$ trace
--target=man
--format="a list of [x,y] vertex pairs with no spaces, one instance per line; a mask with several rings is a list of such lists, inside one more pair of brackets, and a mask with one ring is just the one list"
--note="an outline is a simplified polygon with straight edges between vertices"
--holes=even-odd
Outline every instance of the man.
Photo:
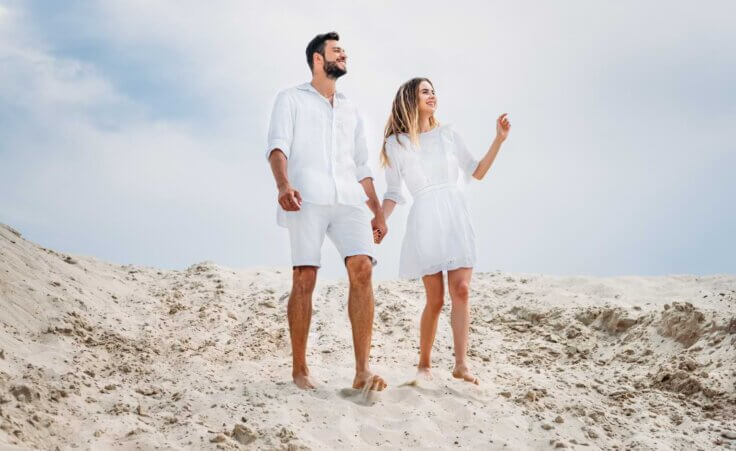
[[[341,93],[336,91],[336,80],[346,73],[346,51],[340,47],[338,33],[332,32],[316,36],[307,46],[306,54],[312,77],[312,81],[280,92],[274,104],[268,136],[267,156],[278,188],[278,224],[289,229],[292,257],[293,281],[287,309],[293,357],[292,377],[298,388],[307,389],[315,387],[306,362],[306,350],[312,310],[312,295],[320,262],[320,250],[326,234],[335,244],[346,266],[350,283],[348,310],[352,328],[356,365],[356,373],[352,387],[382,391],[387,385],[381,377],[372,373],[369,364],[374,306],[372,286],[372,267],[376,262],[373,256],[373,232],[386,236],[387,229],[384,216],[376,195],[368,162],[368,152],[363,123],[354,105]],[[364,201],[375,216],[370,220]]]

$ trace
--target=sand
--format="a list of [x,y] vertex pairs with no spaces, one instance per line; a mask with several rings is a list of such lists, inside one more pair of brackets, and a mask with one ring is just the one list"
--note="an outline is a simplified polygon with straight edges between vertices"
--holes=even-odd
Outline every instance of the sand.
[[418,319],[424,301],[419,280],[374,283],[377,304],[372,355],[374,369],[386,378],[390,387],[378,395],[350,389],[354,363],[346,305],[346,282],[320,281],[316,290],[308,359],[319,388],[303,392],[291,384],[289,341],[285,310],[291,278],[287,269],[259,268],[236,270],[205,261],[180,271],[106,263],[90,257],[63,254],[34,244],[9,227],[0,225],[0,449],[366,449],[370,448],[519,449],[736,449],[736,276],[614,277],[557,277],[533,274],[477,273],[471,286],[470,364],[482,381],[478,387],[451,378],[453,360],[448,301],[444,308],[434,350],[434,382],[416,382]]

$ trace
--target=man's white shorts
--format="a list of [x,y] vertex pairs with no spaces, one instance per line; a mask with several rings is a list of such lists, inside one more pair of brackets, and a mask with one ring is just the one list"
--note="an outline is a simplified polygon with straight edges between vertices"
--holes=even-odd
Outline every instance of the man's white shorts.
[[292,266],[321,266],[321,249],[325,236],[329,237],[339,252],[344,262],[347,257],[358,255],[366,255],[370,257],[374,266],[377,262],[373,250],[373,235],[368,208],[363,205],[346,205],[342,204],[326,205],[320,205],[303,202],[299,211],[288,212],[278,207],[278,224],[289,229],[292,257]]

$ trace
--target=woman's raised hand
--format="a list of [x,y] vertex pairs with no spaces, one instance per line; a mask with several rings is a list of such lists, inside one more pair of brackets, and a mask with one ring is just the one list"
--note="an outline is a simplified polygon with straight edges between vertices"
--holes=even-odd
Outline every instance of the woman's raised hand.
[[507,138],[510,131],[511,125],[507,117],[508,113],[504,113],[498,117],[496,124],[496,139],[502,141],[503,141]]

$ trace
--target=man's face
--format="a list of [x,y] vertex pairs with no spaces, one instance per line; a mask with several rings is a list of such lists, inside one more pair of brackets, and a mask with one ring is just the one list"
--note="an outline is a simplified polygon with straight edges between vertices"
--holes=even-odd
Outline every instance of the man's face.
[[347,73],[347,69],[346,65],[347,55],[344,49],[339,45],[339,41],[332,40],[328,40],[325,42],[324,59],[323,68],[328,78],[336,79]]

